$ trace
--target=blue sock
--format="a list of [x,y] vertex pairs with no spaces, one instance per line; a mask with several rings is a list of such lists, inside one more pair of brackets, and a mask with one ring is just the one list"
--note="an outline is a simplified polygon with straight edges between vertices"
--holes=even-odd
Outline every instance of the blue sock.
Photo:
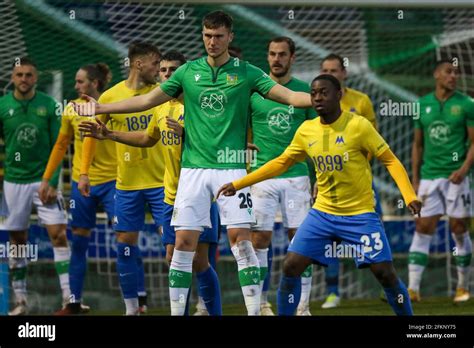
[[119,275],[119,281],[124,299],[133,298],[138,298],[138,276],[137,257],[139,252],[138,247],[123,243],[117,243],[117,271]]
[[269,290],[271,278],[271,273],[273,256],[273,252],[272,243],[270,243],[268,250],[268,272],[265,278],[262,289],[263,292],[267,292]]
[[209,249],[208,256],[209,262],[211,266],[214,270],[217,270],[216,265],[216,255],[218,244],[216,243],[210,243],[209,245]]
[[282,276],[277,294],[278,315],[285,316],[290,316],[295,315],[296,310],[300,300],[301,294],[301,277],[290,277]]
[[340,264],[338,259],[334,259],[334,263],[329,263],[327,268],[325,270],[325,278],[327,291],[328,295],[332,293],[335,293],[338,297],[339,295],[338,285],[339,281],[339,268]]
[[202,272],[196,274],[198,282],[198,293],[200,297],[202,297],[209,315],[216,316],[222,315],[221,297],[220,290],[219,281],[216,273],[213,267],[209,267],[206,271]]
[[142,258],[140,254],[140,250],[138,249],[137,248],[138,252],[136,260],[137,264],[137,275],[138,279],[137,286],[137,291],[140,296],[145,296],[146,292],[145,287],[145,275],[144,266]]
[[401,315],[412,316],[413,312],[409,295],[406,287],[404,283],[398,278],[398,284],[393,288],[384,288],[384,289],[388,302],[396,314],[396,315],[401,316]]
[[84,281],[87,265],[86,259],[86,255],[90,238],[74,234],[73,234],[72,238],[72,242],[71,255],[69,267],[69,278],[71,294],[72,295],[71,302],[80,302],[82,297],[82,293]]

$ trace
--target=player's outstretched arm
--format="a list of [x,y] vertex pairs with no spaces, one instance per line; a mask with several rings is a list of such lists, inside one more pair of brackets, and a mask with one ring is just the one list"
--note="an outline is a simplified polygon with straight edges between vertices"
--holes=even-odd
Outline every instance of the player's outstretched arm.
[[420,217],[421,204],[411,184],[407,173],[403,165],[393,153],[390,149],[388,149],[378,156],[378,158],[385,166],[396,183],[403,197],[406,204],[413,214],[418,214]]
[[271,88],[269,92],[267,93],[266,97],[274,101],[284,104],[291,105],[295,107],[302,108],[308,108],[312,107],[310,94],[303,92],[296,92],[289,89],[279,84],[277,84]]
[[96,100],[89,96],[83,94],[82,98],[87,100],[87,103],[74,103],[73,106],[75,111],[82,116],[93,116],[103,114],[113,114],[128,113],[144,111],[173,99],[173,98],[162,91],[160,87],[157,87],[146,94],[137,96],[117,102],[113,103],[100,104]]
[[271,178],[282,174],[288,170],[292,165],[296,163],[296,160],[283,153],[283,154],[276,158],[266,163],[266,164],[255,171],[231,183],[227,183],[220,188],[217,194],[216,199],[222,194],[225,196],[230,196],[235,195],[236,191],[237,191],[243,188]]
[[84,133],[84,137],[92,137],[99,140],[110,140],[118,142],[124,144],[136,147],[150,147],[154,146],[159,139],[159,132],[157,138],[150,137],[145,131],[131,132],[126,132],[116,131],[108,129],[106,125],[98,119],[96,119],[96,122],[90,121],[84,121],[79,124],[79,130]]

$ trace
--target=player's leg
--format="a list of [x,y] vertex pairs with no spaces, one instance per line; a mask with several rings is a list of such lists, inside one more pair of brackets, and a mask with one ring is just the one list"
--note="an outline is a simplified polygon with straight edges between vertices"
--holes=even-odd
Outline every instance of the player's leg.
[[411,300],[405,285],[397,275],[395,270],[391,261],[384,261],[386,262],[375,263],[370,265],[370,269],[383,288],[388,302],[397,315],[413,315],[413,312],[411,304]]
[[211,227],[210,213],[212,193],[210,183],[211,179],[210,174],[211,169],[196,169],[182,168],[180,175],[171,224],[175,228],[176,234],[175,248],[173,252],[169,275],[169,279],[171,312],[172,315],[183,315],[185,311],[189,290],[192,282],[192,271],[193,261],[200,234],[206,227]]
[[[249,188],[244,188],[235,195],[230,197],[220,196],[217,201],[222,224],[227,227],[228,237],[232,252],[236,260],[238,268],[239,281],[242,291],[247,309],[249,315],[260,315],[260,298],[261,294],[260,285],[260,272],[259,263],[254,249],[252,245],[250,228],[251,224],[255,222],[253,211],[253,204]],[[222,185],[242,177],[246,175],[246,171],[242,169],[221,170],[213,169],[211,182],[212,186],[212,191],[215,196]]]
[[398,277],[393,266],[390,246],[387,239],[382,221],[376,213],[366,213],[350,216],[333,216],[334,224],[336,232],[335,236],[339,236],[342,241],[344,246],[350,246],[345,250],[350,250],[352,253],[358,268],[370,267],[371,271],[382,286],[384,290],[389,304],[397,315],[413,315],[410,298],[406,286]]
[[210,260],[210,254],[215,260],[216,248],[218,244],[219,214],[217,205],[214,201],[211,205],[210,214],[212,228],[205,228],[199,239],[199,242],[193,264],[193,269],[196,273],[198,282],[198,302],[196,307],[197,311],[194,315],[222,315],[222,311],[220,287],[214,261],[214,266]]
[[470,235],[469,227],[471,212],[471,197],[469,179],[466,177],[461,184],[457,185],[449,183],[448,190],[446,195],[447,201],[447,213],[449,217],[449,224],[455,244],[455,251],[454,256],[457,270],[458,280],[454,302],[462,302],[467,301],[470,297],[468,286],[471,266],[472,252],[472,242]]
[[137,258],[140,252],[137,245],[138,241],[138,231],[142,230],[144,226],[145,212],[145,198],[142,190],[122,190],[116,189],[115,196],[115,204],[114,229],[117,239],[117,271],[119,278],[119,282],[124,300],[126,309],[126,315],[139,315],[138,289],[138,278],[139,274]]
[[327,296],[324,303],[322,304],[321,308],[325,309],[338,307],[340,303],[339,286],[339,276],[340,264],[339,259],[335,258],[328,266],[325,270],[325,280],[326,284]]
[[[311,202],[310,185],[311,187],[309,176],[299,176],[290,178],[278,179],[280,189],[283,224],[288,230],[288,237],[290,241],[294,236],[296,230],[302,223],[306,217],[310,207]],[[310,297],[312,281],[313,265],[309,264],[307,268],[302,274],[301,287],[301,296],[297,311],[297,315],[302,315],[306,316],[311,315],[309,308]]]
[[[9,232],[11,245],[25,245],[27,242],[29,222],[33,201],[34,190],[30,190],[30,184],[17,184],[4,181],[3,194],[5,212],[7,213],[7,217],[2,227]],[[27,272],[27,258],[23,255],[17,255],[17,257],[9,257],[9,269],[12,281],[12,286],[15,297],[15,307],[9,313],[9,315],[22,315],[27,314],[28,309],[27,296],[27,284],[26,280]]]
[[39,200],[38,190],[41,183],[35,183],[30,187],[35,190],[33,197],[33,204],[36,205],[38,213],[38,217],[45,227],[47,231],[53,247],[55,267],[58,275],[62,292],[63,306],[66,306],[70,299],[69,268],[71,253],[68,243],[66,232],[67,217],[64,200],[60,191],[58,189],[56,202],[49,204],[44,204]]
[[209,263],[208,255],[209,251],[209,244],[206,240],[205,242],[199,242],[193,262],[193,271],[196,272],[198,287],[198,295],[203,301],[209,315],[222,315],[222,310],[220,288],[216,271]]
[[97,205],[96,200],[97,186],[92,186],[90,196],[86,197],[82,196],[79,191],[77,186],[77,182],[72,181],[71,197],[69,203],[69,210],[71,214],[71,218],[70,225],[72,229],[71,255],[69,267],[69,279],[71,294],[68,304],[63,308],[55,313],[57,315],[70,315],[83,313],[88,311],[88,307],[81,305],[84,280],[87,268],[87,251],[90,239],[91,229],[95,226]]
[[415,232],[409,250],[409,263],[408,267],[409,273],[409,281],[408,290],[412,301],[420,301],[420,287],[422,276],[428,262],[430,245],[438,223],[440,218],[445,212],[444,198],[441,196],[439,187],[443,185],[443,179],[435,180],[421,180],[418,195],[421,198],[423,205],[420,218],[415,217]]
[[325,247],[331,243],[331,234],[334,230],[334,226],[326,218],[327,214],[311,209],[293,237],[288,248],[288,253],[285,258],[282,277],[278,291],[278,315],[294,315],[300,302],[301,292],[301,276],[308,266],[314,263],[325,265],[331,262],[325,253]]
[[[27,257],[9,257],[9,271],[11,275],[13,292],[15,296],[15,307],[7,314],[15,316],[27,314],[28,309],[26,279],[27,271]],[[9,235],[10,237],[10,244],[19,246],[22,245],[26,245],[27,241],[27,231],[10,231]]]
[[280,199],[278,189],[278,179],[270,179],[251,186],[251,192],[256,223],[252,228],[251,236],[253,245],[259,264],[260,271],[261,303],[260,314],[269,316],[274,315],[267,297],[270,285],[271,274],[271,270],[268,263],[268,253],[271,242],[276,212],[280,204]]

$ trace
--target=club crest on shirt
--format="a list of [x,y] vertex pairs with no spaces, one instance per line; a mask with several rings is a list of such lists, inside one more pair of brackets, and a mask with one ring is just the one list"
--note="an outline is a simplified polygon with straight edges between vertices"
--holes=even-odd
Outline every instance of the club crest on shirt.
[[233,85],[237,84],[238,80],[238,75],[234,74],[227,74],[226,80],[227,84],[228,85]]
[[452,107],[451,105],[451,109],[450,111],[453,116],[459,116],[461,113],[461,107],[458,105],[453,105]]
[[432,123],[431,124],[428,129],[428,133],[430,141],[435,145],[440,145],[444,144],[448,142],[451,131],[450,126],[445,123],[441,121],[436,121]]
[[38,141],[39,131],[35,124],[28,123],[24,123],[17,128],[16,133],[16,138],[17,142],[21,147],[26,148],[30,148],[34,147],[37,143]]
[[38,106],[40,107],[37,107],[36,112],[38,116],[45,116],[47,115],[47,111],[46,107],[42,106]]
[[337,136],[335,142],[336,145],[340,147],[345,145],[344,139],[342,135],[341,136]]

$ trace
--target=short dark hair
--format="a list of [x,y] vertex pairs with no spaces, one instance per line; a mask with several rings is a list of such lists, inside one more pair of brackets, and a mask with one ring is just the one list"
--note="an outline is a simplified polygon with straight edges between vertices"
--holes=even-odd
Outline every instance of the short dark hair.
[[94,64],[89,64],[81,67],[80,69],[86,71],[88,80],[98,80],[98,85],[97,89],[99,92],[103,92],[112,78],[112,74],[110,69],[107,64],[103,63],[98,63]]
[[338,79],[331,75],[327,74],[321,74],[314,78],[311,84],[315,82],[315,81],[322,80],[330,81],[333,84],[337,91],[341,91],[341,85]]
[[437,61],[436,61],[434,69],[435,72],[441,65],[446,64],[453,64],[453,58],[443,58],[445,59],[441,59]]
[[210,13],[209,13],[203,18],[202,23],[203,26],[209,29],[215,29],[219,28],[223,26],[229,30],[229,32],[233,32],[233,18],[228,14],[222,11],[218,10],[219,11],[214,11]]
[[160,61],[179,61],[180,63],[180,65],[182,65],[186,63],[186,59],[184,55],[178,51],[177,50],[173,50],[168,52],[167,52],[161,57]]
[[135,41],[130,44],[128,48],[128,58],[132,61],[138,57],[139,56],[151,54],[155,54],[161,57],[161,53],[157,46],[149,42]]
[[228,49],[230,56],[235,57],[241,59],[242,59],[242,49],[238,46],[229,46]]
[[12,66],[12,68],[15,68],[16,66],[23,65],[27,65],[32,66],[36,69],[37,69],[37,65],[36,64],[31,58],[27,56],[25,56],[18,58],[18,57],[14,59]]
[[342,70],[346,70],[344,63],[344,62],[343,58],[339,55],[332,53],[328,55],[321,61],[321,66],[325,61],[332,60],[338,60],[342,69]]
[[276,37],[270,40],[267,45],[267,52],[269,48],[271,43],[273,42],[278,43],[285,42],[288,44],[291,55],[295,54],[296,48],[294,41],[289,37],[283,36],[278,36],[280,37]]

